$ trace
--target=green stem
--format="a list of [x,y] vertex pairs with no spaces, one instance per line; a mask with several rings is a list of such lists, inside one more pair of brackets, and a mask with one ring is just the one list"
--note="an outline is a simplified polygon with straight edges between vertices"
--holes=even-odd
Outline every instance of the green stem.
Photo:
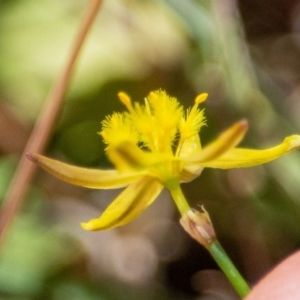
[[[236,268],[230,259],[227,255],[225,251],[217,240],[211,243],[203,244],[205,246],[226,276],[237,292],[242,298],[246,296],[250,291],[250,289],[248,285]],[[173,185],[173,187],[169,189],[172,196],[182,216],[183,216],[191,209],[179,185]]]
[[233,264],[229,257],[227,255],[225,251],[217,240],[212,243],[206,246],[206,247],[219,266],[240,296],[243,298],[250,292],[250,289],[248,285],[236,268]]
[[171,189],[169,189],[172,196],[175,202],[175,203],[179,210],[182,216],[187,213],[190,209],[190,207],[187,201],[186,200],[185,196],[183,194],[181,189],[179,185],[175,188]]

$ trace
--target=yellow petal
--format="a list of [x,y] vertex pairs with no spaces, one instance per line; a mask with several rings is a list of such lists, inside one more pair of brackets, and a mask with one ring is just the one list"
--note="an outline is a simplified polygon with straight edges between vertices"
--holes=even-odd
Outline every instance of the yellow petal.
[[148,152],[142,150],[134,144],[130,142],[124,142],[115,147],[109,149],[107,153],[109,158],[118,170],[123,171],[129,170],[144,169],[150,166],[152,166],[164,160],[165,155]]
[[117,188],[124,187],[137,180],[146,175],[142,172],[129,172],[120,174],[115,170],[100,170],[84,168],[74,166],[55,160],[48,158],[38,154],[27,154],[27,158],[41,166],[44,169],[53,175],[62,180],[80,186],[98,189],[113,189]]
[[225,169],[236,168],[243,168],[250,167],[266,163],[276,159],[296,149],[300,148],[300,135],[293,135],[284,139],[282,143],[275,147],[264,150],[258,150],[235,148],[230,150],[220,157],[216,159],[207,162],[201,163],[201,166],[205,167]]
[[[192,157],[196,153],[200,152],[202,148],[201,146],[200,139],[198,134],[197,134],[185,139],[181,147],[182,148],[178,148],[179,152],[179,157]],[[180,181],[181,183],[186,182],[184,183],[189,182],[193,180],[198,177],[201,173],[203,169],[203,167],[198,165],[184,165],[184,167],[180,173]]]
[[180,183],[186,183],[191,181],[198,177],[202,172],[204,168],[204,167],[197,165],[186,165],[182,170],[180,173]]
[[93,231],[98,230],[109,229],[126,224],[133,220],[153,202],[162,190],[163,186],[157,181],[153,179],[145,177],[137,182],[130,185],[115,199],[98,219],[93,219],[86,223],[82,223],[81,225],[84,229]]
[[186,138],[182,144],[179,149],[179,157],[189,157],[195,155],[195,153],[197,153],[202,150],[200,139],[198,133],[195,135],[193,135],[188,138]]
[[200,163],[210,161],[224,154],[230,149],[235,147],[243,138],[245,134],[248,129],[248,122],[245,120],[241,120],[233,125],[228,129],[221,134],[217,139],[205,147],[197,153],[183,160],[196,163]]

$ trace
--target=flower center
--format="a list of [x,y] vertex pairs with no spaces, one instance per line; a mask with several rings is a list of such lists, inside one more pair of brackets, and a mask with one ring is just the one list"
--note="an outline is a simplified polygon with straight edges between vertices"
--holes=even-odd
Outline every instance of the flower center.
[[113,147],[123,142],[128,141],[137,145],[142,149],[154,153],[164,153],[179,156],[184,147],[185,142],[194,136],[198,136],[199,129],[205,124],[205,119],[203,110],[198,110],[198,104],[206,100],[208,94],[201,94],[196,98],[194,106],[185,112],[183,108],[176,99],[167,95],[165,91],[159,90],[150,93],[143,104],[137,103],[132,103],[128,95],[122,92],[118,94],[120,100],[126,107],[129,112],[119,113],[115,113],[107,117],[102,123],[102,130],[100,133],[108,148]]

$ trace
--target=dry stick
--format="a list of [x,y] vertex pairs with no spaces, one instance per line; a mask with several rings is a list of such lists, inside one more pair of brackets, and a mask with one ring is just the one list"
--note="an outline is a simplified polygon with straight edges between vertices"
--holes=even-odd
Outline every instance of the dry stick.
[[26,159],[25,154],[28,152],[43,152],[49,140],[53,126],[62,107],[64,95],[70,83],[76,60],[83,45],[85,39],[90,28],[94,21],[98,11],[102,3],[102,0],[91,0],[88,7],[81,24],[73,46],[69,60],[49,95],[45,103],[42,111],[29,139],[22,156],[17,169],[6,194],[5,201],[0,213],[0,247],[3,245],[4,237],[16,214],[21,206],[23,198],[37,166]]

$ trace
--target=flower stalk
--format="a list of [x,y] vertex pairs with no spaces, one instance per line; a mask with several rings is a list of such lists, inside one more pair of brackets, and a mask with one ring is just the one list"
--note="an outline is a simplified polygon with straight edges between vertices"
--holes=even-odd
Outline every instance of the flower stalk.
[[230,282],[239,295],[243,298],[247,296],[250,291],[250,287],[249,286],[236,268],[230,259],[221,245],[218,241],[219,240],[215,240],[214,242],[206,246],[206,248],[210,253]]
[[170,192],[178,208],[182,215],[180,222],[185,231],[194,239],[207,249],[236,291],[243,299],[250,291],[250,288],[234,265],[217,239],[214,228],[208,213],[202,205],[201,210],[203,211],[197,211],[190,208],[180,187],[175,190]]
[[172,190],[170,190],[171,195],[179,211],[182,216],[186,214],[190,209],[190,207],[187,202],[184,195],[183,194],[181,189],[179,185],[178,187]]
[[250,288],[244,279],[234,265],[217,239],[214,229],[209,216],[206,210],[201,206],[202,212],[190,210],[181,218],[180,222],[182,226],[189,235],[194,239],[205,247],[210,253],[213,258],[230,282],[238,294],[243,298],[250,292]]

